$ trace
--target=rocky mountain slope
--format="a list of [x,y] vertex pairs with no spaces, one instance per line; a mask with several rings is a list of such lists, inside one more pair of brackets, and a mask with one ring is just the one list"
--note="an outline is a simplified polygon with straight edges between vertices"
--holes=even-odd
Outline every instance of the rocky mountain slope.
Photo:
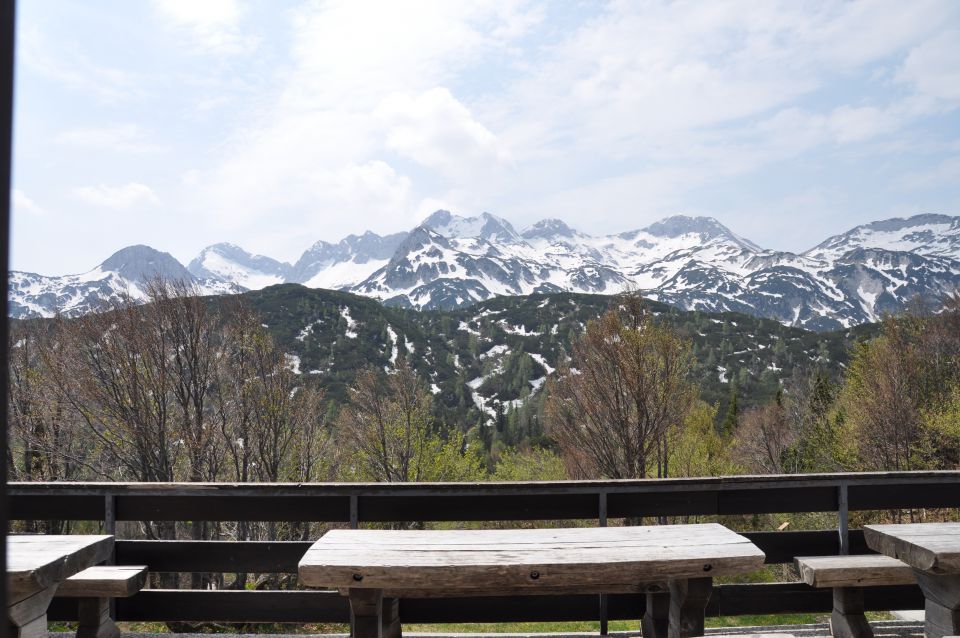
[[[519,233],[508,221],[487,213],[469,218],[438,210],[412,231],[383,236],[371,232],[349,236],[336,244],[319,240],[293,265],[254,255],[228,243],[210,246],[189,264],[188,275],[207,292],[259,289],[274,283],[295,282],[309,287],[346,290],[377,299],[387,305],[422,310],[466,307],[494,297],[563,292],[611,294],[632,288],[645,296],[687,310],[741,312],[815,330],[831,330],[874,321],[887,312],[896,312],[917,296],[935,304],[939,298],[960,288],[960,217],[930,214],[872,222],[830,238],[803,254],[764,249],[708,217],[673,216],[641,229],[608,236],[592,236],[573,229],[560,220],[547,218]],[[69,314],[87,312],[102,307],[138,281],[101,265],[89,274],[57,277],[11,272],[11,316],[48,316],[55,307]]]
[[150,279],[181,280],[193,283],[199,294],[236,294],[246,289],[211,272],[198,276],[193,274],[168,253],[158,251],[146,245],[135,245],[119,250],[92,270],[81,274],[61,276],[46,276],[13,270],[9,276],[8,315],[15,318],[50,317],[58,313],[69,317],[107,309],[126,298],[145,300],[144,288]]
[[[245,294],[246,300],[258,312],[294,371],[322,385],[330,399],[343,402],[358,370],[367,365],[389,368],[403,356],[435,394],[438,411],[445,423],[492,424],[514,410],[522,410],[526,419],[535,419],[544,383],[571,351],[571,340],[581,333],[587,321],[601,315],[610,306],[610,296],[565,293],[495,298],[468,307],[431,312],[390,307],[351,293],[306,288],[287,284]],[[866,324],[853,329],[818,333],[743,314],[682,311],[663,303],[648,303],[658,320],[668,323],[692,341],[696,361],[694,376],[704,399],[718,406],[721,419],[734,388],[743,407],[769,401],[792,375],[820,370],[836,378],[848,359],[851,345],[858,339],[874,335],[877,324]]]

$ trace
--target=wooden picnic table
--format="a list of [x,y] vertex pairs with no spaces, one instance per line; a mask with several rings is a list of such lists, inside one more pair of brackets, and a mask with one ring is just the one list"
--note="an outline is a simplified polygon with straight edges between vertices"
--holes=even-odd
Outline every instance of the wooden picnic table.
[[47,634],[47,610],[59,584],[76,573],[105,560],[111,555],[114,539],[112,535],[12,535],[7,538],[7,574],[8,590],[7,613],[9,620],[16,629],[18,638],[44,638]]
[[[711,593],[713,577],[741,573],[762,567],[765,554],[746,538],[718,524],[621,527],[495,530],[331,530],[312,545],[299,563],[300,581],[307,586],[337,588],[350,599],[354,638],[379,638],[385,633],[392,638],[400,635],[398,599],[441,596],[478,596],[527,594],[648,592],[648,613],[653,613],[653,601],[663,610],[662,625],[668,625],[671,638],[703,635],[704,609]],[[662,603],[669,594],[668,610]]]
[[941,638],[960,634],[960,523],[922,523],[913,524],[869,525],[864,527],[865,540],[870,548],[888,556],[898,559],[912,567],[925,597],[925,638]]

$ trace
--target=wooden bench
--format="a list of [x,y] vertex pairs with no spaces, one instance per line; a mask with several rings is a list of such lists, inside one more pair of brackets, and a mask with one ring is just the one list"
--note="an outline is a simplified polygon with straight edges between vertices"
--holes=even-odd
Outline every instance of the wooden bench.
[[57,597],[79,598],[77,638],[118,638],[120,633],[110,615],[110,601],[114,598],[129,597],[137,593],[145,586],[148,572],[146,566],[95,566],[84,570],[65,580],[58,588],[56,592]]
[[884,555],[868,555],[805,557],[795,557],[795,563],[803,581],[814,588],[833,588],[833,610],[831,616],[831,631],[834,638],[872,638],[873,633],[864,613],[864,588],[874,586],[913,584],[917,581],[911,567],[900,561]]

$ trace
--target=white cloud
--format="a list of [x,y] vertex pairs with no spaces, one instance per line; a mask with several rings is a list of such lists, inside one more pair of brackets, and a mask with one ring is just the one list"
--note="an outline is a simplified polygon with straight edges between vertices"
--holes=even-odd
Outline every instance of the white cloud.
[[960,106],[960,30],[952,29],[943,32],[924,42],[910,51],[898,75],[900,79],[911,84],[922,94],[951,102],[954,108]]
[[946,157],[937,164],[923,171],[914,171],[906,174],[899,180],[907,189],[922,190],[948,186],[956,186],[960,181],[960,154]]
[[125,211],[140,208],[157,206],[160,202],[159,198],[151,188],[141,183],[131,182],[125,185],[115,186],[104,185],[79,187],[74,190],[74,195],[83,202],[96,207],[111,209],[117,211]]
[[405,94],[391,94],[382,101],[374,113],[386,129],[386,147],[451,177],[462,179],[510,161],[510,154],[500,140],[488,129],[474,118],[469,109],[460,102],[445,87],[438,87],[426,91],[415,97]]
[[14,188],[11,193],[12,210],[14,215],[27,214],[34,216],[41,216],[45,215],[44,209],[21,190]]
[[[207,219],[250,228],[262,214],[291,221],[300,233],[311,231],[328,240],[373,228],[385,233],[415,224],[419,200],[411,176],[391,165],[390,150],[436,171],[442,176],[463,178],[472,170],[506,160],[505,146],[448,89],[438,88],[489,51],[508,45],[510,34],[523,34],[524,2],[504,1],[474,4],[433,1],[415,3],[336,1],[322,3],[310,2],[292,12],[292,64],[278,89],[246,113],[230,142],[223,146],[215,167],[189,173],[197,192],[190,203]],[[507,24],[514,25],[495,38],[491,32]]]
[[154,0],[154,5],[161,14],[177,27],[188,29],[197,45],[202,49],[220,55],[230,55],[250,52],[256,48],[258,42],[256,38],[243,34],[240,28],[242,12],[237,0]]
[[154,153],[166,150],[163,146],[149,142],[141,128],[137,125],[128,123],[102,127],[90,127],[71,129],[60,134],[57,139],[59,143],[91,149],[112,151],[126,153]]
[[23,28],[18,31],[17,44],[17,61],[42,77],[51,79],[70,89],[93,95],[103,102],[111,104],[118,104],[140,99],[144,95],[141,85],[141,79],[137,74],[111,66],[97,64],[82,52],[70,49],[65,45],[47,37],[35,28]]

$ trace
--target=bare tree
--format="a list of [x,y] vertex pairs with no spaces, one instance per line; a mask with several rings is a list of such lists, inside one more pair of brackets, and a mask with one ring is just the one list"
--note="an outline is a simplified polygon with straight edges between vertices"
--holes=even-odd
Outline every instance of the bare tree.
[[690,344],[669,329],[655,322],[637,295],[627,295],[617,299],[613,307],[601,317],[588,323],[584,334],[573,347],[571,364],[559,370],[559,378],[550,384],[547,406],[548,430],[560,445],[572,475],[584,477],[645,478],[655,465],[658,477],[669,475],[667,433],[672,426],[680,427],[696,399],[696,390],[689,380],[692,358]]
[[797,458],[794,453],[794,446],[799,442],[799,434],[781,402],[777,400],[766,405],[748,410],[742,415],[739,426],[734,434],[732,449],[734,455],[751,473],[770,474],[792,473],[798,471],[796,464]]
[[431,411],[431,395],[401,357],[394,372],[388,374],[370,366],[359,373],[351,394],[351,403],[342,409],[338,424],[345,446],[352,454],[351,462],[358,465],[357,474],[371,480],[390,482],[422,481],[426,461],[424,453],[433,419]]
[[117,466],[116,479],[129,478],[141,481],[173,481],[182,455],[183,444],[173,435],[174,408],[167,360],[170,355],[171,342],[169,332],[156,325],[157,315],[148,315],[132,301],[128,301],[112,312],[88,315],[65,322],[61,333],[62,347],[49,347],[42,352],[45,366],[58,391],[83,421],[96,442]]
[[168,369],[166,373],[176,409],[176,418],[173,423],[184,448],[188,464],[187,479],[194,482],[216,479],[217,459],[211,452],[214,444],[214,427],[208,427],[208,396],[214,383],[215,363],[220,348],[221,330],[207,303],[193,284],[182,281],[168,282],[156,277],[146,284],[146,294],[151,303],[142,310],[156,336],[166,332],[168,354],[163,360]]

